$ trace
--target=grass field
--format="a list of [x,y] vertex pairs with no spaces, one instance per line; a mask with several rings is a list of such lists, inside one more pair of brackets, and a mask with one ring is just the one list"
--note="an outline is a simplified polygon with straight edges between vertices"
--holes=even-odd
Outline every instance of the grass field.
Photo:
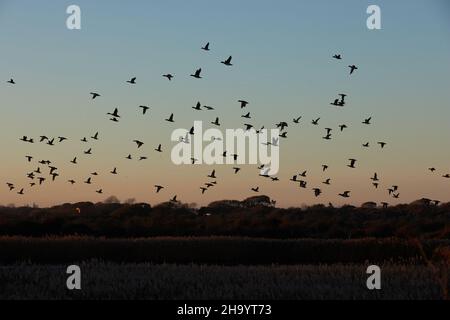
[[[283,240],[224,237],[180,238],[110,239],[72,236],[59,238],[0,237],[0,299],[220,299],[438,299],[448,299],[450,266],[449,240],[408,241],[399,239],[319,240],[295,239]],[[80,265],[82,274],[82,291],[70,291],[66,289],[66,267],[73,264]],[[377,263],[382,269],[382,291],[371,291],[366,288],[367,266]]]
[[59,265],[29,265],[23,264],[0,267],[0,282],[2,286],[0,293],[0,299],[149,299],[153,300],[168,299],[287,299],[291,300],[300,299],[443,299],[443,292],[431,269],[425,266],[407,266],[387,264],[382,266],[382,291],[371,291],[366,288],[366,265],[344,265],[260,266],[229,266],[129,264],[106,263],[91,261],[80,265],[82,272],[82,288],[79,292],[66,290],[66,267]]

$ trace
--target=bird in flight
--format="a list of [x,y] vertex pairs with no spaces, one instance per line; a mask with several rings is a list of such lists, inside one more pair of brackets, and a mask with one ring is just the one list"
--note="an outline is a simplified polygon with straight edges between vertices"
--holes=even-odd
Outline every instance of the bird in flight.
[[113,112],[114,113],[107,113],[107,115],[109,115],[115,118],[120,118],[120,115],[118,113],[118,108],[115,108]]
[[427,169],[430,171],[433,172],[437,171],[436,170],[436,168],[432,167]]
[[171,74],[166,74],[162,76],[165,77],[170,81],[175,77]]
[[14,79],[11,78],[11,79],[7,81],[7,83],[15,85],[13,84],[16,84],[14,80]]
[[127,83],[135,85],[133,84],[136,84],[136,77],[131,78],[130,80],[126,81]]
[[92,96],[92,100],[97,99],[95,98],[102,96],[99,94],[94,92],[90,92],[90,93]]
[[171,122],[173,123],[174,121],[174,114],[172,113],[168,119],[165,119],[166,121]]
[[294,118],[293,121],[294,123],[298,124],[300,120],[302,117],[302,116],[297,117],[299,118]]
[[32,162],[30,161],[34,158],[31,156],[26,156],[26,157],[29,163],[30,162]]
[[74,158],[74,159],[70,161],[72,164],[77,164],[77,157]]
[[95,140],[98,140],[98,136],[99,134],[97,131],[91,138]]
[[387,144],[384,142],[379,142],[377,143],[381,146],[382,150],[385,146]]
[[334,57],[332,58],[339,60],[343,59],[342,58],[341,54],[336,54],[332,56]]
[[219,119],[217,116],[214,122],[211,122],[211,124],[213,124],[217,126],[220,126]]
[[242,169],[238,167],[237,167],[233,167],[234,173],[235,174],[236,174]]
[[109,173],[116,175],[118,174],[117,171],[116,167],[114,167],[114,169]]
[[229,56],[229,58],[223,61],[221,61],[221,63],[227,66],[232,66],[231,62],[232,58],[232,56]]
[[149,108],[148,106],[140,106],[138,107],[142,109],[142,113],[144,116]]
[[374,176],[370,179],[375,182],[379,181],[377,173],[374,173]]
[[257,193],[259,192],[259,187],[255,187],[257,188],[251,188],[251,190]]
[[198,68],[194,74],[191,74],[191,77],[198,78],[196,79],[201,79],[202,78],[201,75],[202,70],[200,67],[199,70]]
[[339,196],[346,198],[349,198],[350,196],[350,191],[346,191],[344,192],[339,194]]
[[191,107],[196,110],[201,111],[202,110],[201,107],[201,103],[199,102],[197,102],[196,106]]
[[161,145],[160,143],[158,146],[159,147],[154,150],[161,153],[162,152]]
[[312,120],[312,124],[314,125],[318,125],[318,123],[320,119],[320,117],[314,120]]
[[212,179],[216,179],[215,172],[215,170],[213,170],[210,175],[206,176]]
[[314,188],[313,191],[314,191],[314,195],[317,197],[321,195],[322,192],[321,189],[317,188]]
[[138,140],[134,140],[132,141],[136,143],[138,148],[142,147],[143,144],[144,146],[144,143]]
[[369,142],[367,142],[361,146],[368,148],[369,146]]
[[240,116],[243,118],[251,119],[250,112],[247,113],[247,114]]
[[358,69],[358,67],[354,65],[350,65],[348,66],[350,69],[350,75],[353,74],[354,71]]
[[202,50],[206,51],[210,51],[210,47],[209,49],[210,43],[208,42],[205,46],[201,48]]
[[156,188],[156,193],[158,193],[165,187],[158,185],[153,186]]
[[248,101],[242,100],[238,100],[238,101],[241,105],[241,109],[246,107],[249,103]]
[[448,178],[446,179],[450,178],[450,174],[446,174],[442,176],[444,177],[442,178]]
[[349,159],[350,163],[351,164],[346,165],[350,168],[355,168],[355,163],[358,161],[355,159]]
[[370,122],[372,118],[373,117],[370,117],[366,119],[361,123],[368,125],[372,124]]
[[348,125],[343,124],[341,125],[339,125],[340,130],[341,132],[348,127],[346,126]]
[[104,192],[102,191],[104,190],[100,189],[96,191],[96,193],[101,194]]

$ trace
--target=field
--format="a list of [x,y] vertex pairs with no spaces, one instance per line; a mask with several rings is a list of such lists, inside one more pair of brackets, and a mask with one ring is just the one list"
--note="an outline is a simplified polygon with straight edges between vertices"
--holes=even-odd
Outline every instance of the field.
[[[112,239],[73,236],[60,238],[51,237],[47,238],[0,237],[0,299],[196,299],[444,299],[448,298],[449,259],[448,252],[449,242],[445,240],[410,241],[397,239],[325,240],[292,239],[288,240],[240,238],[229,237]],[[82,272],[82,291],[70,291],[66,289],[66,267],[71,264],[80,265]],[[380,265],[382,272],[382,291],[369,291],[366,286],[366,268],[372,264]]]
[[23,264],[0,267],[1,299],[149,299],[153,300],[194,299],[199,300],[216,299],[285,299],[290,300],[305,299],[443,299],[443,294],[440,285],[431,268],[426,266],[396,265],[388,264],[382,266],[382,291],[371,291],[366,288],[366,265],[307,265],[283,266],[279,265],[267,266],[224,266],[155,264],[120,264],[91,261],[81,264],[82,274],[82,291],[69,291],[65,288],[66,274],[64,265],[31,265]]

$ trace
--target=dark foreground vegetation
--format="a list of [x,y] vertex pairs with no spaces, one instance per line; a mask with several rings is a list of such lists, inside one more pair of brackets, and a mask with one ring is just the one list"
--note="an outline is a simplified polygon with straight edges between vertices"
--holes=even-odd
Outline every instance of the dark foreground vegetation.
[[43,264],[63,264],[87,261],[93,259],[121,263],[157,263],[227,265],[316,264],[325,264],[384,263],[388,262],[421,265],[431,262],[450,261],[450,240],[442,240],[363,239],[353,240],[262,239],[223,237],[189,238],[108,239],[71,236],[62,238],[38,238],[0,237],[0,264],[4,265],[24,262]]
[[220,201],[198,209],[178,202],[168,202],[153,207],[148,204],[88,203],[66,204],[49,208],[20,207],[22,208],[0,207],[0,235],[16,235],[38,237],[49,235],[83,235],[122,238],[165,236],[230,236],[276,238],[352,239],[359,238],[379,238],[394,237],[399,238],[450,239],[450,203],[438,205],[432,204],[425,200],[420,200],[413,203],[385,208],[376,207],[371,202],[362,207],[345,206],[337,208],[318,205],[305,208],[275,208],[269,198],[262,196],[239,201]]
[[0,293],[0,299],[110,299],[193,300],[210,300],[233,299],[241,300],[256,299],[271,300],[284,299],[288,300],[309,299],[327,300],[334,299],[422,299],[445,299],[448,288],[441,280],[449,276],[448,269],[446,274],[438,275],[432,266],[410,266],[388,264],[382,265],[382,290],[368,290],[366,286],[366,264],[346,265],[258,266],[227,266],[154,264],[122,264],[91,261],[79,265],[83,271],[81,290],[70,291],[66,289],[66,266],[60,265],[49,266],[21,264],[10,266],[0,266],[0,282],[2,286]]

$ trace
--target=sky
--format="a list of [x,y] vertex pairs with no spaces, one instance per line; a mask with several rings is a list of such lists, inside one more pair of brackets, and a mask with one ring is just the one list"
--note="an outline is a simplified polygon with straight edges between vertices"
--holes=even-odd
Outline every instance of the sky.
[[[424,197],[450,202],[450,180],[441,176],[450,172],[450,5],[446,0],[346,1],[253,0],[243,1],[180,0],[164,1],[18,1],[0,1],[0,39],[2,50],[0,62],[0,145],[2,164],[0,168],[0,204],[36,204],[44,206],[81,201],[101,201],[110,196],[157,204],[177,195],[179,200],[200,205],[223,199],[243,199],[256,194],[250,189],[259,186],[260,192],[276,200],[279,206],[298,206],[317,203],[360,204],[366,201],[405,203]],[[179,128],[190,128],[195,120],[204,121],[205,130],[216,117],[220,117],[223,129],[241,128],[248,121],[256,127],[274,128],[279,121],[289,122],[288,139],[281,139],[279,183],[260,177],[256,165],[243,165],[240,174],[233,175],[232,165],[174,166],[170,157],[172,130]],[[26,174],[39,166],[34,160],[51,160],[60,175],[55,182],[31,188]],[[40,135],[69,137],[68,141],[51,147],[41,143],[30,144],[18,141],[24,134],[37,140]],[[73,3],[81,7],[81,30],[68,30],[66,8]],[[368,30],[366,9],[372,3],[381,7],[381,30]],[[200,189],[213,169],[217,172],[217,185],[202,195]],[[288,179],[306,169],[308,188],[304,190]],[[346,107],[341,108],[329,106],[339,93],[348,94]],[[118,107],[122,117],[119,123],[112,123],[106,113]],[[215,107],[214,111],[197,112],[191,108],[198,102]],[[399,185],[400,199],[389,198],[386,189],[393,185]],[[7,181],[25,189],[24,196],[7,190]],[[373,188],[370,178],[376,171],[380,178],[380,189]],[[93,136],[97,131],[101,140],[82,143],[80,138]],[[99,172],[92,186],[83,183],[92,172]],[[322,139],[326,127],[333,128],[333,140]],[[202,68],[204,78],[200,80],[189,77],[198,68]],[[149,156],[147,161],[128,161],[125,156]],[[230,55],[234,56],[232,68],[219,63]],[[148,115],[139,114],[139,104],[151,106]],[[359,159],[355,170],[347,167],[349,158]],[[240,110],[239,98],[251,102],[246,109]],[[351,191],[351,198],[343,199],[337,194],[347,190]],[[347,69],[353,63],[359,68],[351,77]],[[324,194],[315,198],[312,189],[319,186]],[[90,100],[90,91],[100,92],[101,98]],[[146,143],[139,151],[134,143],[135,138]],[[211,43],[210,53],[199,49],[207,42]],[[164,185],[165,189],[156,195],[154,184]],[[337,126],[343,122],[350,128],[340,133]],[[175,116],[175,124],[164,121],[172,112]],[[132,86],[125,82],[132,77],[137,77],[137,84]],[[249,111],[253,119],[245,121],[240,116]],[[171,82],[161,76],[167,73],[176,75]],[[366,126],[360,122],[372,116],[372,125]],[[388,142],[384,150],[375,145],[377,141]],[[343,54],[341,62],[331,58],[336,53]],[[320,182],[331,178],[332,186],[326,186]],[[319,126],[312,126],[311,120],[319,117]],[[34,157],[32,164],[25,161],[26,154]],[[115,167],[119,171],[116,177],[108,173]],[[291,120],[300,116],[300,125],[295,125]],[[153,150],[162,143],[163,154]],[[73,187],[67,182],[68,178],[78,181]],[[92,147],[92,157],[82,154]],[[68,163],[78,156],[78,166]],[[437,173],[430,174],[428,167],[436,167]],[[330,168],[323,173],[321,164],[327,164]],[[370,149],[361,147],[364,142],[370,142]],[[17,85],[5,83],[13,77]]]

